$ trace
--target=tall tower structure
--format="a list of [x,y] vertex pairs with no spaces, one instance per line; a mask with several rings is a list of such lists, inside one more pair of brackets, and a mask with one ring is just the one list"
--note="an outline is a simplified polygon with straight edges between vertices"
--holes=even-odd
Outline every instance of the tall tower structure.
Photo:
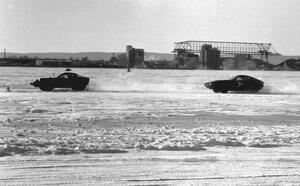
[[218,70],[221,69],[222,65],[221,64],[220,52],[217,48],[213,48],[212,45],[203,45],[201,49],[201,59],[203,68]]
[[134,49],[131,45],[127,45],[126,47],[126,51],[127,65],[128,68],[132,68],[134,65]]
[[130,45],[127,45],[126,48],[126,56],[128,64],[128,68],[143,66],[144,60],[144,50],[142,49],[134,48]]

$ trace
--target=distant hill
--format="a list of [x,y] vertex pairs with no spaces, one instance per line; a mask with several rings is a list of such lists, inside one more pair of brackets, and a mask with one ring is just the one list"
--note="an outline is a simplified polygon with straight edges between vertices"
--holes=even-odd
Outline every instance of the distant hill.
[[297,59],[289,59],[275,66],[275,69],[278,70],[300,70],[300,59],[296,60]]
[[[289,59],[300,59],[300,56],[294,56],[278,55],[270,55],[268,58],[269,63],[275,65],[277,65]],[[260,58],[260,56],[256,56],[256,58]]]
[[[61,59],[67,59],[74,58],[72,59],[87,57],[91,60],[108,60],[113,56],[113,52],[85,52],[69,53],[52,52],[48,53],[7,53],[7,57],[14,56],[18,57],[23,56],[27,56],[31,58],[35,58],[36,57],[40,58]],[[145,52],[145,59],[146,61],[153,60],[160,60],[173,61],[174,59],[174,54],[168,53],[147,52]],[[275,65],[279,64],[289,59],[300,59],[300,56],[295,56],[275,55],[270,55],[269,58],[269,63]],[[123,52],[114,52],[116,56],[122,53]],[[3,53],[0,53],[0,58],[3,58]],[[254,58],[260,58],[260,56],[254,56]]]
[[[36,58],[63,59],[69,59],[71,58],[76,59],[76,58],[80,59],[84,57],[88,57],[88,59],[93,60],[106,60],[104,61],[110,60],[110,59],[113,55],[117,56],[122,53],[120,52],[113,53],[107,52],[85,52],[71,53],[67,53],[52,52],[48,53],[7,53],[6,56],[9,57],[17,57],[26,56],[30,58]],[[162,60],[173,61],[174,59],[174,55],[169,53],[164,53],[146,52],[145,55],[145,60]],[[3,58],[3,53],[0,53],[0,58]]]
[[[239,63],[234,63],[234,59],[226,59],[226,62],[224,62],[224,69],[232,69],[265,70],[269,70],[274,68],[277,70],[285,70],[283,69],[292,70],[299,70],[299,66],[300,56],[269,55],[269,63],[264,62],[265,59],[261,60],[261,56],[253,56],[253,60],[242,61]],[[27,56],[28,58],[55,59],[81,59],[87,56],[89,60],[96,61],[102,60],[106,61],[110,60],[113,55],[117,56],[125,53],[119,52],[114,53],[110,52],[85,52],[69,53],[52,52],[48,53],[6,53],[7,57],[22,57]],[[174,54],[168,53],[145,52],[145,61],[174,61]],[[0,53],[0,58],[3,58],[3,53]]]
[[260,59],[255,58],[253,59],[248,59],[241,57],[239,58],[234,59],[232,58],[228,58],[223,61],[223,69],[226,70],[272,70],[274,67],[274,65],[266,62]]

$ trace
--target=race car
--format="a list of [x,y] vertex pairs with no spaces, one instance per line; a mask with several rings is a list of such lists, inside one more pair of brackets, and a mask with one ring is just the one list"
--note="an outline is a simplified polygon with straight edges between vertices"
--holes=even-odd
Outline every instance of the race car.
[[227,93],[229,91],[240,91],[257,92],[264,87],[264,82],[253,77],[245,75],[239,75],[227,80],[217,80],[210,82],[208,82],[204,84],[206,88],[211,89],[215,92],[217,93],[219,92],[223,93]]
[[85,89],[89,82],[89,78],[87,77],[82,76],[72,72],[65,72],[54,78],[41,78],[31,83],[29,83],[35,87],[39,87],[42,91],[51,91],[55,88],[71,88],[72,90],[81,91],[85,90]]

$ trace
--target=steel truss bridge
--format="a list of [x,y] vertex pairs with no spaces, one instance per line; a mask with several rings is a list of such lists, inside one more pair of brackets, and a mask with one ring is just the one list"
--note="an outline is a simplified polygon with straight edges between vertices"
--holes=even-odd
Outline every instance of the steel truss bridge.
[[203,45],[210,45],[214,48],[217,48],[220,52],[222,54],[238,54],[253,55],[257,55],[266,56],[266,60],[268,60],[268,55],[281,55],[272,47],[271,43],[259,43],[239,42],[235,42],[213,41],[197,41],[189,40],[191,41],[187,41],[177,42],[175,43],[175,47],[173,52],[178,54],[183,51],[198,54],[200,54]]

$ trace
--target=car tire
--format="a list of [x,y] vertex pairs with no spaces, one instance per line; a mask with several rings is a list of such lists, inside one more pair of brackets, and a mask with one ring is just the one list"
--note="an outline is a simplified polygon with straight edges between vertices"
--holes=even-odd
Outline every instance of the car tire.
[[217,89],[213,89],[213,90],[215,93],[219,93],[221,91]]
[[85,86],[75,86],[71,88],[73,89],[71,90],[78,91],[84,91],[85,90]]
[[49,86],[42,86],[39,88],[43,91],[52,91],[53,89],[53,87]]

